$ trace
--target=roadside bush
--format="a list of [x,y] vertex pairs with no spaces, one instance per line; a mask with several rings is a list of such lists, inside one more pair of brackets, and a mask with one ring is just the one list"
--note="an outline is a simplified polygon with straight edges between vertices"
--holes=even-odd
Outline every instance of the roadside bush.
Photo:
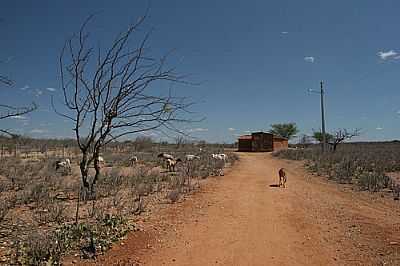
[[34,214],[34,218],[41,224],[45,224],[53,222],[60,224],[65,220],[66,216],[65,209],[66,211],[66,206],[62,203],[58,201],[51,201],[44,205],[43,205],[39,208],[35,209]]
[[57,265],[59,262],[63,253],[63,248],[54,236],[47,234],[32,233],[26,243],[21,246],[18,251],[18,262],[22,265]]
[[400,170],[400,143],[396,142],[387,142],[383,143],[347,143],[340,145],[336,152],[332,152],[322,153],[319,145],[313,145],[306,149],[286,150],[282,150],[272,154],[280,158],[295,160],[304,160],[307,169],[320,175],[326,175],[330,179],[334,180],[340,183],[349,183],[356,184],[361,190],[378,191],[389,186],[391,182],[391,178],[385,175],[386,172],[394,172]]
[[384,174],[383,173],[373,172],[364,172],[359,178],[357,183],[360,189],[363,190],[367,190],[371,191],[376,192],[384,188],[390,187],[389,186],[390,182],[390,178]]
[[15,207],[15,198],[11,197],[6,197],[8,198],[4,198],[0,199],[0,222],[4,221],[4,220],[6,216],[9,212],[9,211]]
[[174,203],[178,201],[180,196],[180,190],[178,189],[174,189],[170,191],[169,191],[166,196],[166,198],[170,200],[172,204],[173,203]]
[[77,225],[73,224],[68,224],[61,227],[52,233],[34,233],[29,235],[27,239],[16,244],[16,254],[14,264],[23,265],[59,265],[62,256],[69,250],[80,250],[82,257],[92,256],[93,257],[109,248],[113,242],[117,241],[129,231],[134,229],[133,225],[128,224],[124,218],[120,216],[114,216],[107,214],[98,218],[97,223],[93,224],[82,223]]

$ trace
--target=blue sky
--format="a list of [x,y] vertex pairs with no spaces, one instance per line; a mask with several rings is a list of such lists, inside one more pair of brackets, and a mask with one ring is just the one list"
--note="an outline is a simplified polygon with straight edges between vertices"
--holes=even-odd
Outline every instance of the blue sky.
[[[324,80],[326,87],[326,111],[328,131],[340,128],[362,128],[364,134],[357,140],[383,140],[400,139],[400,92],[399,88],[400,54],[400,37],[398,33],[400,1],[292,1],[174,0],[152,0],[148,17],[142,31],[154,29],[149,43],[156,55],[174,49],[180,73],[190,74],[191,80],[202,83],[198,86],[178,86],[176,94],[191,96],[197,103],[193,110],[206,118],[203,122],[188,125],[187,130],[196,137],[210,141],[231,142],[239,135],[253,130],[268,130],[271,123],[296,122],[303,134],[320,128],[319,95],[306,93],[308,88],[318,89],[320,80]],[[3,3],[0,11],[2,39],[0,43],[0,73],[9,75],[15,82],[13,87],[0,87],[0,98],[3,102],[21,105],[34,101],[40,105],[39,110],[24,117],[1,122],[3,128],[12,128],[18,132],[35,137],[63,137],[72,136],[72,125],[56,115],[50,107],[50,94],[61,100],[58,58],[64,41],[76,31],[87,16],[94,13],[98,14],[91,28],[93,38],[104,47],[120,30],[145,13],[148,1],[77,1],[27,1],[16,0]]]

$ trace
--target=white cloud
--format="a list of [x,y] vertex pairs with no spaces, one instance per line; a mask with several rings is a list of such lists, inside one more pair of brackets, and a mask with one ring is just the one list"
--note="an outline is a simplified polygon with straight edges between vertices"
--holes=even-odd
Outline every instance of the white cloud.
[[282,31],[281,34],[288,34],[290,32],[284,31]]
[[151,131],[143,131],[145,132],[141,132],[140,135],[150,137],[155,137],[159,135],[155,132]]
[[245,133],[251,133],[251,131],[250,130],[246,130]]
[[375,129],[378,130],[383,130],[383,127],[379,127],[379,126]]
[[45,89],[51,92],[53,92],[57,90],[54,88],[49,87]]
[[388,58],[395,57],[395,59],[397,59],[400,57],[396,56],[399,54],[393,50],[389,50],[391,51],[385,51],[387,52],[381,51],[376,54],[383,60],[390,59]]
[[313,56],[308,56],[304,57],[304,59],[305,61],[310,63],[314,63],[315,59]]
[[43,93],[43,91],[39,89],[36,89],[35,92],[35,96],[38,97],[42,95]]
[[25,116],[23,115],[15,115],[17,116],[13,116],[10,118],[15,119],[24,120],[29,119]]
[[235,131],[237,129],[233,128],[228,128],[229,131]]
[[193,128],[191,129],[186,130],[191,133],[192,132],[205,132],[209,130],[206,128]]
[[24,90],[24,91],[30,88],[30,86],[26,85],[24,87],[20,88],[20,90]]
[[41,129],[33,129],[29,132],[35,134],[40,134],[48,132],[47,130]]

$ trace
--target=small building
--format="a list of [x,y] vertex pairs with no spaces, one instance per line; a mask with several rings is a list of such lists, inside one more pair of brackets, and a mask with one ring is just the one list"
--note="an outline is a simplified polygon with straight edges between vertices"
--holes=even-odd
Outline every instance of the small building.
[[288,139],[277,136],[270,133],[259,132],[255,132],[250,135],[243,135],[239,137],[238,142],[238,151],[245,152],[269,152],[288,148]]

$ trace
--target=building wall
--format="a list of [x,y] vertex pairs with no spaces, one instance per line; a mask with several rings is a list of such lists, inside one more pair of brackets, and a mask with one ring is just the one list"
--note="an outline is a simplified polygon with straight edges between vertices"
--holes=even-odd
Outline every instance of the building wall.
[[275,139],[274,137],[273,144],[273,150],[275,151],[285,149],[289,148],[288,147],[288,140],[284,139]]
[[239,138],[238,143],[238,151],[247,152],[269,152],[288,148],[288,140],[286,139],[274,136],[271,133],[257,132],[256,133],[252,133],[251,137],[247,136],[243,138]]
[[250,139],[239,139],[238,144],[238,151],[249,152],[253,151],[252,150],[252,140]]
[[273,135],[269,133],[257,132],[259,133],[253,133],[252,136],[253,139],[252,144],[252,151],[257,152],[265,152],[272,151],[273,149]]

